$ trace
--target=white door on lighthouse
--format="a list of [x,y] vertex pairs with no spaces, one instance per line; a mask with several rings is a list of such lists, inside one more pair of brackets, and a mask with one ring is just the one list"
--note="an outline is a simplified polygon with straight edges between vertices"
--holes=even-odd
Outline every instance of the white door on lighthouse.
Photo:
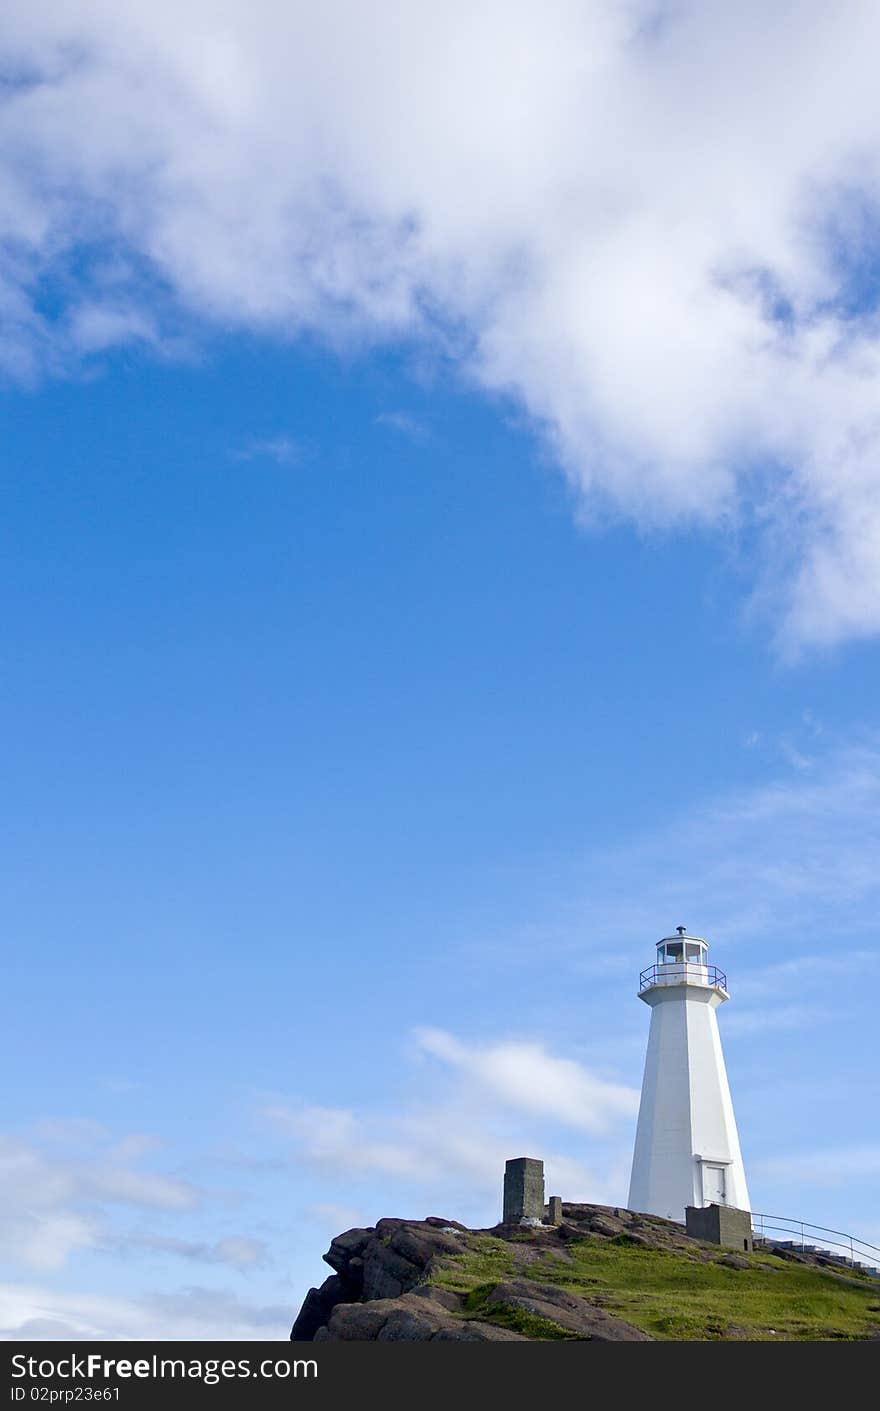
[[724,1165],[703,1163],[703,1204],[726,1204],[726,1173]]

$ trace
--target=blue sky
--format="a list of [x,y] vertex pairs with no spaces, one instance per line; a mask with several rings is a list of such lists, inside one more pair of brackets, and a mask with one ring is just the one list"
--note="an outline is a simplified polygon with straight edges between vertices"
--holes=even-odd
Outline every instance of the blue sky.
[[[163,5],[131,5],[121,17],[83,0],[62,18],[38,4],[6,24],[2,230],[2,700],[5,1115],[0,1140],[0,1328],[5,1336],[283,1337],[334,1232],[391,1213],[495,1221],[505,1156],[543,1154],[552,1186],[570,1199],[624,1201],[648,1016],[634,994],[657,939],[681,922],[708,938],[733,994],[720,1019],[754,1206],[853,1230],[878,1244],[877,1048],[871,989],[878,962],[880,510],[876,428],[873,129],[866,129],[865,10],[806,40],[790,6],[750,7],[708,29],[700,7],[515,5],[439,19],[427,60],[405,7],[388,6],[353,96],[341,80],[352,57],[311,9],[301,54],[279,6],[194,7],[177,28]],[[771,74],[784,46],[795,93],[814,103],[794,132]],[[734,111],[744,64],[774,147]],[[829,44],[849,60],[845,100],[825,74]],[[579,140],[598,114],[612,151]],[[441,74],[464,95],[452,116]],[[375,161],[389,131],[395,160]],[[359,9],[339,6],[349,34]]]

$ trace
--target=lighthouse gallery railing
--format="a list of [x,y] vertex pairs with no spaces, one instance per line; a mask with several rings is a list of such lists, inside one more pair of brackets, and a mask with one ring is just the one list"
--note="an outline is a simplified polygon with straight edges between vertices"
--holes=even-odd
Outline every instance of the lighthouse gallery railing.
[[726,973],[714,966],[690,961],[681,963],[669,962],[654,965],[640,972],[640,992],[657,985],[668,985],[688,983],[694,983],[727,990],[727,978]]

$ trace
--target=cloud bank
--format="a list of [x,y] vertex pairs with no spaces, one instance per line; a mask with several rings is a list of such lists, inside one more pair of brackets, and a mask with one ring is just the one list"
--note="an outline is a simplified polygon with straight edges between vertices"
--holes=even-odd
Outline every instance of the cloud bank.
[[[0,1134],[0,1258],[38,1270],[59,1269],[76,1249],[100,1248],[106,1239],[106,1209],[120,1206],[161,1214],[190,1211],[199,1203],[200,1194],[191,1184],[160,1172],[138,1169],[134,1164],[141,1154],[136,1144],[111,1144],[107,1133],[93,1123],[87,1132],[74,1127],[72,1131],[50,1133],[56,1144],[48,1146],[34,1136],[13,1138]],[[77,1149],[77,1139],[89,1141],[87,1154]]]
[[170,349],[210,326],[341,341],[417,340],[482,388],[511,397],[535,422],[568,475],[584,517],[622,515],[648,528],[686,523],[735,526],[749,545],[756,594],[772,606],[789,646],[830,643],[880,628],[880,321],[877,316],[880,116],[875,93],[880,11],[866,0],[746,0],[734,7],[638,0],[481,0],[474,4],[281,0],[131,0],[123,7],[104,0],[31,0],[1,20],[0,353],[7,372],[27,379],[127,343]]
[[0,1283],[0,1341],[120,1341],[143,1340],[174,1341],[264,1341],[285,1338],[290,1321],[290,1308],[285,1305],[252,1305],[234,1294],[197,1285],[173,1294],[154,1293],[132,1298],[106,1297],[54,1289],[32,1284]]
[[557,1122],[566,1127],[594,1134],[605,1134],[617,1121],[631,1119],[637,1114],[638,1093],[626,1086],[608,1081],[573,1060],[554,1056],[541,1043],[519,1040],[510,1040],[481,1046],[465,1044],[447,1032],[435,1028],[416,1031],[415,1038],[421,1050],[453,1068],[471,1085],[476,1085],[491,1105],[499,1103],[524,1114]]
[[[493,1223],[505,1161],[512,1155],[532,1150],[537,1142],[545,1162],[548,1189],[565,1189],[568,1199],[613,1203],[622,1200],[638,1091],[608,1080],[576,1061],[552,1054],[540,1043],[516,1038],[471,1045],[442,1029],[422,1029],[410,1035],[410,1058],[433,1063],[436,1071],[421,1076],[416,1104],[396,1098],[390,1107],[361,1113],[280,1099],[264,1105],[262,1115],[283,1138],[292,1140],[297,1159],[319,1170],[325,1180],[338,1181],[346,1191],[378,1174],[404,1191],[407,1199],[447,1202],[450,1210],[472,1209],[478,1219]],[[588,1165],[566,1152],[571,1145],[584,1149]]]

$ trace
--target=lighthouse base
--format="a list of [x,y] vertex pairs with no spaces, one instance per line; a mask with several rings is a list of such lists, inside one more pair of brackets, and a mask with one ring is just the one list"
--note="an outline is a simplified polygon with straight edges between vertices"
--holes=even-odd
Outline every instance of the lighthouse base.
[[686,1206],[686,1233],[693,1238],[750,1253],[753,1249],[753,1236],[750,1212],[723,1205],[711,1204],[703,1207]]

